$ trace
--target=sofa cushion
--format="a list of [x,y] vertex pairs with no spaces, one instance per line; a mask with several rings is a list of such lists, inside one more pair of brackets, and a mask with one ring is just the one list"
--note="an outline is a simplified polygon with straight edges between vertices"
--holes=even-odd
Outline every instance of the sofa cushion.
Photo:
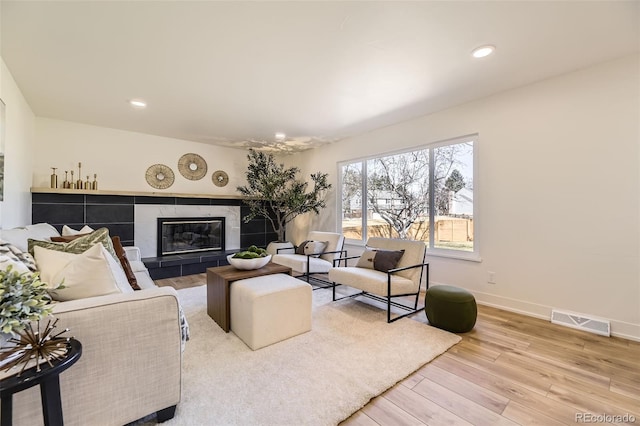
[[[352,267],[340,267],[332,268],[328,273],[329,280],[337,283],[344,284],[371,293],[381,296],[386,296],[388,284],[388,273],[382,272],[372,269],[350,266]],[[401,276],[397,274],[391,274],[391,295],[398,295],[416,292],[416,286],[412,280]]]
[[[54,300],[63,301],[99,296],[116,293],[124,293],[133,292],[117,260],[112,257],[101,244],[96,244],[81,254],[76,254],[44,248],[40,246],[34,246],[35,257],[41,276],[41,280],[48,284],[50,294]],[[56,288],[62,283],[64,288]]]
[[110,254],[117,260],[117,257],[107,228],[101,228],[91,233],[80,237],[66,243],[62,242],[56,242],[33,239],[29,238],[28,243],[28,250],[30,254],[34,254],[33,247],[38,246],[52,250],[62,251],[70,253],[79,254],[84,252],[97,243],[101,243]]
[[146,289],[153,288],[157,287],[155,283],[152,279],[146,267],[141,270],[136,270],[134,263],[138,262],[144,266],[141,261],[134,261],[131,265],[134,270],[134,274],[135,274],[138,286],[143,290]]
[[309,262],[309,273],[327,273],[332,267],[332,263],[321,258],[309,257],[305,255],[289,254],[279,254],[277,255],[273,255],[272,262],[289,267],[294,271],[301,274],[307,274],[307,259]]

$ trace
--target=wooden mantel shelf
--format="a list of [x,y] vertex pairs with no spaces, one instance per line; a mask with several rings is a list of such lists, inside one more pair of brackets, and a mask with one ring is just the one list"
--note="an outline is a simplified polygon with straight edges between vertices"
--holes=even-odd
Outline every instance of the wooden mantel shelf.
[[213,194],[192,194],[182,193],[129,191],[109,190],[89,190],[53,188],[35,187],[31,187],[31,193],[71,194],[105,195],[132,196],[170,197],[191,198],[205,198],[228,199],[242,199],[245,197],[238,195],[233,195],[223,194],[219,195]]

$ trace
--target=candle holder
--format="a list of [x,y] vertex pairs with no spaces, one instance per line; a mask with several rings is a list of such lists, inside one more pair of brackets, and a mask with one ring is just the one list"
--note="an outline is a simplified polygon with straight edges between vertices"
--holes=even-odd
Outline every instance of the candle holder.
[[58,186],[58,180],[56,172],[57,168],[55,167],[51,167],[52,169],[52,173],[50,177],[50,182],[51,188],[57,188]]
[[79,162],[78,165],[78,179],[76,182],[76,188],[78,189],[82,189],[84,188],[84,184],[81,177],[81,162]]

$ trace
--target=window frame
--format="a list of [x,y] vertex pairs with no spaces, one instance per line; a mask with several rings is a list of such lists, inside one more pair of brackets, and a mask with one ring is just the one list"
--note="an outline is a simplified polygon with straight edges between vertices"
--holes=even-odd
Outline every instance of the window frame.
[[433,188],[435,168],[435,162],[434,149],[444,146],[473,142],[473,223],[474,227],[473,240],[473,251],[466,251],[454,249],[435,248],[435,230],[433,225],[435,221],[435,208],[429,208],[429,241],[427,245],[427,255],[441,257],[480,262],[482,260],[480,256],[477,228],[478,218],[478,170],[479,134],[473,134],[462,136],[433,142],[422,145],[360,157],[348,160],[337,162],[338,191],[337,202],[337,232],[342,233],[343,193],[343,167],[350,164],[360,163],[362,172],[361,192],[360,197],[361,209],[362,239],[345,238],[345,244],[356,246],[364,246],[368,237],[366,213],[368,207],[367,196],[367,162],[373,159],[387,157],[419,150],[429,150],[429,184],[430,188],[429,195],[429,206],[433,206],[435,202],[435,192]]

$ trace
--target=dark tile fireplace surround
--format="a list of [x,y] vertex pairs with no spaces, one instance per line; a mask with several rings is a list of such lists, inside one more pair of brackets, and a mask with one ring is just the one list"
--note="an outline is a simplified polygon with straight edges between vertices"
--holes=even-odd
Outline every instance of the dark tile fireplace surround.
[[[248,214],[248,209],[240,199],[172,197],[86,194],[52,193],[33,193],[32,194],[32,223],[48,222],[60,231],[65,224],[77,230],[86,224],[94,229],[105,227],[109,229],[110,235],[119,235],[124,246],[134,245],[134,206],[142,204],[169,205],[192,205],[241,206],[241,218]],[[160,279],[195,274],[205,272],[208,267],[227,265],[226,256],[234,251],[197,253],[146,258],[142,259],[149,270],[152,279]],[[240,244],[242,249],[253,245],[264,247],[271,241],[277,240],[277,235],[272,231],[269,223],[264,219],[255,219],[246,224],[241,220],[240,233]]]

